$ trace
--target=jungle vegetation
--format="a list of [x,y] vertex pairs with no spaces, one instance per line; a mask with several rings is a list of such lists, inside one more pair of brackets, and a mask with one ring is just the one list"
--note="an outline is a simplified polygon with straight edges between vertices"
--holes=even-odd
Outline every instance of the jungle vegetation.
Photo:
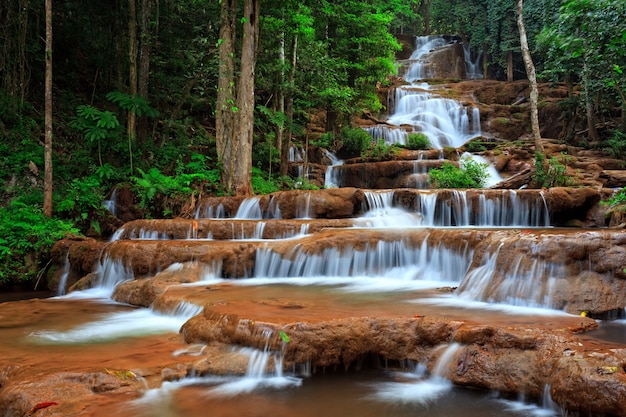
[[[263,0],[113,0],[104,3],[78,0],[36,2],[17,0],[0,3],[0,181],[0,284],[33,282],[44,266],[50,245],[66,233],[106,236],[101,220],[108,214],[102,203],[119,186],[131,188],[144,217],[172,216],[191,208],[199,196],[235,193],[265,193],[298,185],[286,172],[289,145],[305,143],[311,116],[320,109],[326,113],[326,137],[340,139],[360,111],[379,112],[384,106],[376,95],[376,85],[386,85],[395,71],[394,58],[400,47],[396,35],[457,34],[483,57],[485,77],[493,78],[502,73],[508,80],[526,78],[516,21],[516,0],[286,0],[279,2]],[[573,91],[567,104],[572,115],[584,114],[588,122],[585,146],[603,147],[617,156],[626,156],[626,4],[621,0],[525,0],[524,17],[530,50],[541,81],[567,82]],[[49,206],[45,207],[44,191],[49,192]],[[236,172],[242,163],[252,169]],[[574,88],[580,88],[583,94],[573,95]]]

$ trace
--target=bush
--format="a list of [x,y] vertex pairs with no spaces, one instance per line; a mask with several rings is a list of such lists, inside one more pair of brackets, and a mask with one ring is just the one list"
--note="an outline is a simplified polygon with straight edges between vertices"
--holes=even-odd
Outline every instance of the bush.
[[482,152],[486,150],[486,148],[484,145],[481,141],[473,141],[469,143],[467,148],[468,152],[473,152],[471,153],[478,152]]
[[425,134],[420,132],[421,133],[412,133],[408,134],[405,147],[412,150],[423,150],[431,148],[431,144],[428,138]]
[[309,141],[311,145],[316,147],[328,149],[333,149],[335,140],[334,134],[331,132],[325,132],[316,140]]
[[341,132],[340,139],[343,145],[343,149],[348,152],[356,153],[358,154],[372,147],[372,138],[369,133],[364,130],[360,128],[346,128]]
[[16,201],[12,201],[7,207],[0,208],[0,284],[21,283],[35,280],[48,255],[53,244],[70,233],[79,233],[70,222],[45,217],[39,208]]
[[391,160],[396,156],[397,152],[397,148],[391,145],[385,144],[383,140],[378,140],[375,145],[361,152],[361,156],[363,159],[367,159],[375,161],[380,161]]
[[263,171],[255,167],[252,168],[251,184],[254,194],[269,194],[280,190],[281,186],[280,181],[275,181],[272,177],[268,177],[264,175]]
[[604,149],[614,158],[622,158],[626,157],[626,133],[619,130],[614,130],[612,138],[608,140],[608,147]]
[[546,170],[545,161],[545,156],[541,153],[536,153],[534,162],[535,168],[532,178],[536,185],[543,188],[558,187],[569,185],[570,178],[566,176],[566,166],[560,162],[558,158],[554,157],[550,158],[547,168]]
[[465,158],[462,162],[462,167],[458,167],[448,162],[443,163],[440,169],[433,169],[429,171],[429,182],[436,188],[482,188],[485,184],[488,175],[487,170],[488,164],[478,162]]

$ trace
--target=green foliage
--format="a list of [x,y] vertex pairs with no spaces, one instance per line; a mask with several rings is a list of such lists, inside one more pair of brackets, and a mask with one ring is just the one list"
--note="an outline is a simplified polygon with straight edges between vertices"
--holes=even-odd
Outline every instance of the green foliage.
[[122,109],[134,113],[139,116],[143,116],[144,115],[153,118],[158,116],[159,114],[158,110],[152,108],[147,100],[139,96],[134,96],[118,91],[114,91],[107,94],[107,99],[112,102],[117,104]]
[[361,158],[374,161],[381,161],[390,160],[394,158],[397,154],[398,150],[395,146],[385,144],[384,140],[378,139],[375,144],[368,149],[361,152]]
[[601,202],[604,204],[612,206],[618,205],[622,205],[626,204],[626,187],[624,187],[613,193],[613,194],[608,200]]
[[267,175],[262,171],[254,166],[252,169],[251,183],[254,194],[269,194],[280,190],[281,186],[280,182],[275,180]]
[[102,140],[115,141],[120,139],[120,124],[115,113],[108,111],[102,111],[90,105],[79,105],[76,110],[76,115],[69,125],[78,130],[83,134],[89,145],[97,145],[98,159],[101,166],[102,164]]
[[51,246],[57,241],[69,233],[78,233],[69,222],[45,217],[40,209],[20,202],[14,201],[6,207],[0,208],[0,284],[34,281],[43,264]]
[[341,133],[339,139],[342,144],[342,148],[346,151],[352,153],[360,153],[372,147],[372,138],[369,133],[364,130],[360,128],[344,128]]
[[471,153],[477,152],[481,152],[486,150],[486,148],[482,142],[476,140],[469,143],[467,148],[468,152],[473,152]]
[[104,188],[100,178],[96,174],[72,180],[68,187],[59,194],[63,194],[62,198],[56,205],[56,210],[63,215],[68,217],[77,222],[82,222],[88,220],[89,215],[93,215],[95,211],[105,211],[102,203],[105,198]]
[[545,188],[566,186],[569,185],[570,179],[566,174],[566,167],[558,158],[554,157],[550,158],[546,167],[545,156],[541,153],[536,153],[534,162],[535,168],[532,178],[535,183],[540,187]]
[[[193,154],[188,163],[178,162],[175,175],[167,175],[157,168],[153,167],[147,171],[138,168],[139,176],[131,176],[134,185],[133,189],[140,199],[140,206],[150,212],[156,209],[155,215],[170,215],[174,205],[191,197],[191,195],[199,193],[203,186],[207,186],[215,192],[219,191],[219,171],[215,169],[209,169],[204,155],[198,154]],[[162,213],[158,212],[158,207],[162,208]]]
[[613,135],[608,141],[607,145],[608,145],[605,149],[612,157],[622,159],[626,158],[626,133],[625,133],[617,129],[613,131]]
[[28,170],[30,161],[40,168],[43,168],[43,147],[38,144],[38,137],[41,132],[36,121],[32,117],[17,115],[14,124],[7,126],[9,129],[4,139],[0,141],[0,178],[8,179],[11,174],[21,178]]
[[470,159],[463,159],[460,168],[451,163],[447,162],[443,163],[440,169],[433,169],[429,171],[429,182],[436,188],[483,188],[488,175],[487,171],[488,165],[484,163],[477,162]]
[[318,147],[328,149],[333,149],[335,140],[335,135],[331,132],[325,132],[320,136],[318,140],[310,141],[310,145]]
[[412,150],[423,150],[431,148],[431,144],[427,136],[424,133],[419,132],[415,133],[409,133],[407,137],[405,147]]

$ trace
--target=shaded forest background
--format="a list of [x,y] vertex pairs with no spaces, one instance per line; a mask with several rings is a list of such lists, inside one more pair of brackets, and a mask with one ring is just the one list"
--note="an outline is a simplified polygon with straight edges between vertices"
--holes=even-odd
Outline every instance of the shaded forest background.
[[[0,196],[0,284],[35,283],[46,267],[48,247],[68,232],[106,238],[124,219],[113,218],[103,205],[114,190],[127,190],[123,197],[135,200],[135,217],[164,217],[192,213],[198,197],[223,194],[216,148],[216,105],[219,68],[218,56],[221,2],[214,0],[177,0],[53,1],[53,218],[43,216],[45,29],[43,2],[17,0],[0,4],[0,172],[3,187]],[[286,175],[286,152],[291,144],[317,143],[336,149],[349,139],[354,116],[366,111],[375,114],[385,111],[376,89],[394,82],[394,57],[403,50],[397,35],[456,34],[482,58],[484,78],[525,79],[513,0],[397,0],[341,1],[317,0],[272,2],[261,0],[256,67],[252,164],[252,186],[254,193],[268,193],[279,189],[311,186]],[[620,0],[526,0],[523,14],[533,57],[542,82],[567,82],[573,94],[563,104],[587,121],[575,144],[606,149],[618,156],[626,155],[626,76],[623,72],[626,54],[626,5]],[[325,114],[325,135],[310,136],[312,115]],[[235,18],[236,50],[240,47],[242,17]],[[243,1],[233,9],[243,9]]]

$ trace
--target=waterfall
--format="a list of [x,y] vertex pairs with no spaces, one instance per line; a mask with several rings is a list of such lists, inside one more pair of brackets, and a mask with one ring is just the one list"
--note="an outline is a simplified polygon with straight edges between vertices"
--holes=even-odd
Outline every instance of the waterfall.
[[127,268],[123,263],[122,260],[114,260],[106,254],[96,268],[97,282],[96,287],[112,292],[116,285],[127,280],[134,279],[134,274],[131,269]]
[[110,211],[113,216],[117,216],[117,188],[115,188],[111,193],[109,199],[103,201],[103,206],[109,211]]
[[537,259],[529,260],[519,256],[513,264],[498,262],[499,255],[504,243],[502,243],[490,253],[485,254],[482,264],[469,271],[464,278],[457,291],[459,297],[470,300],[494,303],[503,303],[516,306],[538,308],[561,308],[562,306],[556,305],[554,300],[560,279],[568,276],[564,265],[550,263]]
[[413,247],[402,240],[386,242],[381,240],[375,244],[367,244],[363,250],[357,250],[350,246],[341,249],[333,247],[323,249],[318,253],[305,252],[299,244],[288,254],[282,255],[267,247],[257,249],[253,277],[258,278],[303,278],[326,277],[331,278],[328,283],[337,282],[368,285],[372,282],[360,282],[362,277],[385,280],[393,279],[414,285],[427,284],[421,286],[435,286],[458,285],[460,279],[466,274],[472,259],[472,251],[466,247],[461,250],[448,249],[442,246],[430,245],[426,237],[419,247]]
[[284,355],[282,351],[272,351],[270,348],[270,340],[273,334],[272,330],[267,329],[262,331],[262,336],[265,340],[265,345],[262,350],[250,348],[237,348],[237,352],[248,357],[248,364],[245,376],[232,379],[211,389],[207,394],[214,396],[233,396],[254,391],[258,389],[267,388],[284,388],[292,386],[300,386],[302,383],[302,379],[294,376],[286,376],[283,371],[283,361]]
[[57,295],[60,296],[64,295],[66,290],[67,281],[70,271],[69,250],[66,254],[64,265],[61,277],[60,278],[58,286]]
[[303,157],[303,153],[302,149],[294,145],[293,145],[289,148],[289,152],[288,159],[291,162],[301,162],[305,159]]
[[297,199],[296,213],[295,217],[299,219],[309,219],[313,218],[313,214],[311,210],[311,193],[307,192],[303,198],[300,194]]
[[428,54],[432,50],[446,45],[447,41],[441,36],[419,36],[415,38],[415,48],[409,59],[411,64],[404,75],[405,80],[412,82],[431,77],[432,73],[427,65],[421,60],[424,55]]
[[262,211],[260,205],[260,197],[251,197],[243,200],[240,205],[234,218],[237,219],[245,219],[258,220],[263,218]]
[[324,149],[325,155],[331,160],[331,165],[327,167],[325,174],[325,181],[324,188],[335,188],[340,186],[341,182],[338,173],[340,172],[335,168],[344,164],[343,160],[337,158],[335,154]]
[[73,344],[98,343],[123,338],[138,337],[147,335],[169,333],[177,333],[182,325],[189,319],[202,311],[202,307],[186,302],[181,302],[172,310],[164,312],[158,312],[152,309],[138,309],[113,313],[93,322],[86,323],[65,331],[41,331],[33,332],[29,336],[40,343]]
[[194,219],[209,218],[225,218],[226,216],[224,207],[221,203],[216,206],[207,206],[203,207],[199,206],[198,207],[195,212]]
[[487,227],[550,227],[550,215],[543,195],[539,193],[539,198],[532,200],[518,198],[518,193],[514,190],[502,190],[496,195],[495,190],[490,192],[491,199],[484,192],[479,194],[477,201],[467,199],[468,190],[442,190],[444,191],[423,192],[417,195],[416,210],[422,217],[424,226],[435,227],[464,226]]
[[455,362],[455,358],[460,350],[462,349],[462,345],[455,343],[438,347],[444,350],[436,361],[428,378],[424,378],[423,366],[417,368],[413,376],[404,374],[402,379],[407,379],[407,382],[392,382],[381,384],[377,389],[376,398],[387,402],[408,404],[415,403],[426,405],[435,401],[450,391],[453,387],[452,382],[448,379],[449,369]]
[[471,108],[471,125],[467,109],[455,100],[441,97],[428,91],[428,85],[417,81],[429,78],[432,74],[429,69],[428,64],[424,62],[424,56],[434,49],[444,46],[448,43],[442,36],[424,36],[416,38],[415,49],[407,63],[409,67],[404,74],[404,79],[412,85],[397,87],[389,98],[390,102],[388,108],[393,110],[387,121],[393,127],[385,126],[376,126],[367,128],[374,139],[383,139],[386,144],[402,144],[406,143],[407,130],[398,128],[402,126],[411,126],[413,132],[422,132],[428,137],[433,148],[442,149],[449,146],[457,148],[461,146],[471,138],[480,134],[480,116],[478,107]]
[[482,79],[483,75],[480,67],[482,56],[482,52],[475,54],[475,58],[472,60],[472,53],[471,48],[469,44],[463,44],[464,55],[466,74],[466,78],[471,79]]

